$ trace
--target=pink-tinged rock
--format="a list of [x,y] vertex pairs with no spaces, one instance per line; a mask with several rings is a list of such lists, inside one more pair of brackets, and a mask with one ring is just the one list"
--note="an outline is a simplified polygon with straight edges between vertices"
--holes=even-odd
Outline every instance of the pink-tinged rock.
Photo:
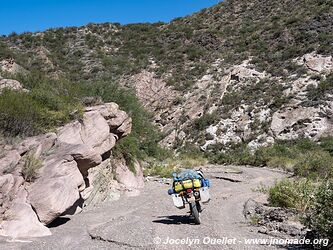
[[130,169],[126,166],[126,162],[122,159],[113,164],[116,166],[116,178],[119,182],[119,183],[123,184],[128,188],[143,188],[144,186],[143,172],[138,162],[134,162],[134,165],[135,173],[129,170]]
[[116,117],[120,110],[118,104],[111,102],[109,103],[104,103],[106,104],[90,107],[86,107],[85,110],[86,112],[97,111],[107,120],[108,120],[111,118],[112,118]]
[[126,189],[125,195],[128,197],[135,197],[139,195],[140,195],[141,191],[140,193],[140,190],[136,189],[128,189],[127,191]]
[[39,221],[37,216],[30,205],[26,203],[14,203],[10,209],[6,211],[5,215],[5,219],[0,225],[0,235],[5,236],[16,238],[37,237],[41,237],[51,235],[50,230],[41,223]]
[[107,122],[101,114],[97,111],[92,111],[84,114],[83,123],[82,125],[81,136],[83,143],[90,146],[94,148],[99,146],[103,144],[103,142],[109,138],[110,133],[110,129]]
[[16,148],[16,149],[19,153],[21,155],[29,151],[34,150],[36,155],[36,157],[38,157],[43,153],[51,149],[54,145],[57,138],[57,135],[54,133],[46,133],[48,134],[28,138],[21,142]]
[[121,126],[117,128],[117,132],[119,135],[120,133],[122,137],[124,137],[131,133],[132,125],[132,120],[129,116],[122,124]]
[[[102,158],[100,154],[95,151],[92,147],[84,144],[69,144],[63,143],[61,144],[57,144],[56,148],[53,153],[45,161],[45,165],[50,165],[54,164],[56,165],[65,162],[76,162],[76,166],[84,176],[89,168],[94,167],[98,165],[102,162]],[[47,169],[53,169],[51,167],[47,167]],[[54,169],[58,167],[53,167]],[[49,171],[45,170],[43,171]]]
[[14,59],[10,58],[8,59],[4,59],[0,61],[0,71],[6,72],[12,74],[16,74],[20,73],[23,74],[27,73],[27,70],[23,68],[23,67],[16,63]]
[[58,141],[59,143],[78,144],[82,144],[83,142],[81,136],[81,132],[82,126],[80,122],[76,121],[75,121],[64,126],[59,129],[57,134],[58,136]]
[[75,161],[69,161],[63,160],[54,162],[50,161],[46,162],[46,166],[44,167],[40,177],[28,188],[28,199],[30,203],[34,208],[41,222],[46,225],[51,222],[71,207],[80,199],[79,188],[84,185],[84,181]]
[[76,184],[72,181],[70,177],[63,176],[53,179],[46,179],[37,183],[33,184],[29,190],[29,194],[28,199],[30,203],[34,208],[41,222],[45,225],[49,224],[55,219],[62,214],[72,206],[80,197],[78,189]]
[[73,148],[67,153],[69,154],[73,157],[77,164],[78,168],[84,177],[88,175],[88,169],[94,167],[98,165],[102,162],[102,158],[100,154],[93,149],[92,147],[85,144],[80,144],[82,145],[74,145]]
[[23,185],[24,181],[24,180],[21,176],[17,176],[12,174],[5,174],[7,175],[0,176],[0,205],[1,203],[0,212],[0,216],[3,217],[3,213],[11,207],[14,202],[23,202],[23,204],[26,200],[26,192]]
[[[6,232],[2,235],[9,235],[13,237],[38,236],[48,235],[50,231],[41,224],[47,225],[62,214],[70,213],[74,214],[81,211],[82,203],[93,190],[93,186],[85,183],[84,178],[91,179],[88,170],[99,165],[100,170],[108,173],[111,171],[110,160],[106,160],[108,153],[115,145],[116,141],[130,132],[131,126],[131,120],[125,112],[119,110],[118,105],[113,103],[86,108],[82,121],[76,121],[66,125],[58,130],[57,134],[53,133],[29,138],[13,148],[6,149],[9,153],[4,157],[0,159],[0,170],[12,170],[7,167],[13,167],[13,173],[0,176],[0,215],[6,214],[8,218],[1,216],[0,221],[4,220]],[[31,152],[43,161],[43,165],[38,171],[38,175],[33,183],[26,183],[20,174],[23,163],[20,156]],[[143,186],[143,178],[140,166],[136,163],[136,174],[129,171],[123,159],[117,173],[120,181],[126,184],[128,189],[135,189]],[[26,226],[22,230],[17,228],[30,223],[31,227]],[[8,219],[13,211],[16,219]],[[104,192],[103,197],[108,196]],[[102,162],[102,155],[105,160]]]
[[110,120],[109,118],[108,123],[111,128],[111,130],[116,129],[122,125],[125,120],[129,117],[126,112],[119,110],[118,112],[114,113],[114,115]]
[[117,136],[113,134],[110,134],[108,138],[104,141],[103,142],[100,146],[94,148],[94,149],[99,155],[103,155],[104,153],[108,152],[115,146],[116,142],[116,140]]
[[97,151],[101,155],[113,148],[115,143],[110,133],[116,134],[118,139],[127,135],[131,132],[132,121],[126,112],[119,110],[118,104],[112,103],[105,103],[107,104],[91,107],[87,107],[82,121],[81,123],[77,121],[66,125],[58,130],[58,143],[79,144],[85,144],[90,146]]
[[82,186],[84,186],[84,181],[82,175],[79,170],[77,166],[77,163],[74,161],[68,162],[64,161],[59,163],[55,166],[48,168],[52,171],[47,172],[49,173],[44,172],[44,175],[48,175],[44,177],[45,179],[52,178],[57,178],[68,177],[71,181],[69,182],[78,188]]
[[7,173],[12,171],[18,163],[21,158],[20,154],[15,150],[11,150],[13,151],[9,151],[3,158],[0,158],[0,173]]
[[86,107],[85,110],[86,113],[94,111],[98,111],[105,119],[109,119],[107,118],[110,117],[111,114],[106,104],[102,104],[104,105],[101,105]]
[[333,72],[333,57],[331,56],[325,56],[319,55],[313,52],[313,53],[308,54],[304,55],[303,60],[306,66],[312,71],[314,71],[318,73],[328,73]]
[[0,193],[5,196],[9,194],[9,192],[13,191],[15,184],[15,180],[14,175],[10,174],[5,174],[7,175],[0,176]]

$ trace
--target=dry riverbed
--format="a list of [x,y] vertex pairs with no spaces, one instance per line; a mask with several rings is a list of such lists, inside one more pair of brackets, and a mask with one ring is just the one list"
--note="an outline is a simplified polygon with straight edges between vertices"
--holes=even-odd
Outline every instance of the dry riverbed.
[[155,179],[149,180],[139,196],[133,197],[122,196],[118,201],[104,203],[96,207],[87,209],[81,214],[71,217],[58,219],[57,223],[62,225],[51,228],[53,235],[47,237],[19,242],[11,242],[3,237],[0,247],[4,249],[186,249],[190,248],[199,249],[277,249],[277,246],[271,246],[256,244],[245,245],[245,240],[252,239],[269,239],[270,236],[258,232],[258,228],[251,225],[244,215],[244,204],[251,198],[260,202],[265,202],[266,195],[257,191],[260,186],[268,186],[273,185],[275,181],[285,177],[284,173],[264,168],[209,166],[204,166],[204,171],[207,177],[211,179],[212,183],[211,193],[212,199],[210,203],[204,206],[201,225],[194,225],[188,216],[187,209],[179,210],[173,206],[171,197],[166,193],[171,184],[169,180]]

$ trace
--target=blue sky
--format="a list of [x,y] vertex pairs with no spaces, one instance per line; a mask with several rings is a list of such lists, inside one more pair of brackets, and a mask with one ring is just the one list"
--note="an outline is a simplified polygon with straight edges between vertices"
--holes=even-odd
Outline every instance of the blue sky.
[[49,28],[69,26],[78,26],[86,24],[90,22],[98,23],[107,22],[118,22],[123,24],[141,22],[154,22],[161,21],[168,22],[174,18],[187,15],[218,3],[222,0],[0,0],[0,34],[8,34],[12,32],[21,33],[27,31],[42,31]]

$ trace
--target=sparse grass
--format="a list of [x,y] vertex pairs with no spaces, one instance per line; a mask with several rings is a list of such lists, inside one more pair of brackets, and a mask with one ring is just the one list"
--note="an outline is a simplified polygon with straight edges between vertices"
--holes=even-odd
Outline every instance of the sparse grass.
[[14,54],[13,51],[10,50],[6,44],[1,41],[0,42],[0,58],[2,59],[6,59],[13,58]]
[[180,155],[173,161],[177,164],[175,165],[181,166],[184,168],[195,168],[206,165],[208,162],[208,160],[204,157],[200,155],[196,156],[184,155]]
[[306,177],[314,180],[323,178],[325,179],[333,177],[333,161],[332,148],[333,138],[323,138],[317,143],[308,139],[304,139],[293,141],[284,141],[278,142],[272,146],[268,147],[262,147],[251,153],[245,144],[234,145],[231,149],[223,153],[218,152],[219,148],[216,148],[211,152],[207,154],[211,162],[215,163],[224,164],[249,165],[258,166],[266,166],[274,168],[279,168],[287,171],[294,172],[299,176]]
[[187,153],[182,152],[181,154],[170,156],[163,161],[160,161],[152,160],[149,167],[146,168],[144,172],[145,176],[151,176],[149,175],[170,178],[172,178],[172,173],[175,172],[179,173],[182,169],[194,169],[204,165],[208,163],[208,161],[204,156],[203,154],[196,154],[192,152],[192,153],[187,152]]
[[206,113],[208,114],[205,114],[201,117],[193,121],[193,129],[196,131],[201,131],[208,127],[209,126],[215,123],[218,119],[218,115],[216,113],[210,114]]
[[22,174],[24,178],[27,182],[33,182],[38,176],[38,171],[41,167],[42,169],[43,164],[42,160],[36,157],[33,152],[29,152],[24,158],[24,164],[22,170]]
[[255,214],[251,216],[250,219],[250,224],[253,226],[258,226],[260,221],[260,217],[257,215]]
[[149,167],[144,170],[144,176],[155,176],[167,178],[172,178],[172,174],[175,172],[177,172],[177,174],[180,170],[177,166],[173,165],[161,165],[157,164],[159,165],[154,165]]
[[293,171],[295,166],[297,162],[297,159],[290,158],[288,157],[278,156],[274,156],[272,157],[267,162],[267,166],[273,168],[281,169],[291,172]]
[[303,154],[303,157],[298,159],[298,160],[294,167],[294,171],[296,175],[313,179],[319,178],[324,179],[333,178],[333,157],[327,152],[320,150],[314,150]]

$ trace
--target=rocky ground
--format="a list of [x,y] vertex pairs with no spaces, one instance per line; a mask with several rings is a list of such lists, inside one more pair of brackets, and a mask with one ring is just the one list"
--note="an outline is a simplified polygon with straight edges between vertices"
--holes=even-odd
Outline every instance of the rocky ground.
[[[212,166],[205,166],[204,170],[212,182],[211,194],[212,198],[211,202],[204,206],[201,225],[195,225],[188,216],[187,209],[179,210],[173,206],[171,198],[166,194],[170,184],[170,179],[148,179],[145,187],[139,196],[132,197],[124,196],[117,201],[104,203],[86,210],[79,215],[60,218],[49,227],[53,235],[41,238],[29,239],[22,241],[12,241],[3,237],[0,244],[0,248],[13,249],[189,249],[189,245],[163,244],[169,239],[199,239],[198,243],[193,244],[190,248],[203,249],[256,249],[274,249],[281,248],[285,246],[270,246],[257,244],[249,246],[244,245],[244,239],[267,239],[271,237],[284,238],[292,237],[277,231],[265,229],[264,225],[260,226],[251,224],[249,217],[254,206],[249,206],[249,201],[266,202],[266,195],[256,190],[263,185],[272,185],[276,180],[286,177],[284,173],[263,168]],[[208,236],[210,239],[235,240],[235,244],[204,244],[203,240],[208,240]]]

